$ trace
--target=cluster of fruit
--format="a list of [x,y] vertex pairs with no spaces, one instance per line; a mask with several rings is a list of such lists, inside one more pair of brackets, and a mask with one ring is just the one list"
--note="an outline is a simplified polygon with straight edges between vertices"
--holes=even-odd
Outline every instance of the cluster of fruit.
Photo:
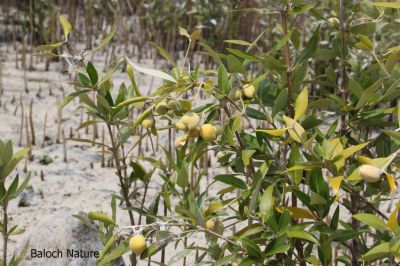
[[247,84],[242,87],[244,88],[234,88],[229,92],[228,96],[231,100],[235,101],[240,99],[243,97],[250,99],[254,98],[256,90],[253,84]]
[[[164,100],[160,102],[155,106],[154,110],[154,114],[157,115],[161,116],[165,115],[170,111],[174,111],[178,109],[179,108],[179,104],[176,100],[170,99],[172,100]],[[153,115],[149,114],[146,118],[143,119],[141,123],[142,127],[147,129],[152,127],[154,123],[154,120]]]
[[204,141],[210,142],[215,140],[218,135],[222,134],[223,129],[219,123],[214,125],[207,123],[200,126],[200,122],[201,120],[199,115],[193,112],[189,112],[182,116],[182,118],[176,122],[176,127],[177,129],[185,131],[185,135],[176,138],[175,143],[175,148],[180,148],[184,146],[186,142],[187,138],[195,138],[200,136]]

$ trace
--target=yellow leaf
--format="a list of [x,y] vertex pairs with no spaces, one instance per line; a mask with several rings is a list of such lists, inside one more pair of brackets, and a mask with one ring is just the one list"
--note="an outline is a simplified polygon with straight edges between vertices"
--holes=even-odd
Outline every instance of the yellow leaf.
[[363,164],[366,164],[376,166],[372,164],[374,163],[373,162],[371,158],[365,156],[359,155],[360,156],[356,156],[357,161]]
[[371,5],[377,6],[381,7],[392,8],[400,9],[400,3],[398,2],[374,2],[376,3],[371,3]]
[[291,118],[287,117],[288,116],[283,116],[283,120],[285,121],[286,125],[288,128],[288,132],[291,138],[297,142],[302,143],[306,141],[305,136],[305,131],[303,127],[297,122]]
[[345,159],[351,156],[360,150],[361,150],[369,144],[369,142],[366,142],[361,144],[353,146],[350,147],[345,149],[336,156],[338,160],[341,159]]
[[400,208],[400,202],[399,202],[396,207],[395,209],[390,215],[388,219],[387,226],[393,230],[399,226],[398,222],[397,221],[397,214]]
[[302,208],[296,207],[285,207],[281,206],[283,207],[277,207],[276,210],[281,213],[282,213],[286,210],[288,210],[293,218],[298,219],[314,219],[315,221],[315,216],[308,210]]
[[265,133],[273,136],[278,137],[282,136],[287,130],[287,128],[283,128],[281,129],[270,129],[272,130],[264,129],[260,129],[256,130],[256,131]]
[[336,139],[331,140],[331,144],[333,145],[333,149],[332,149],[330,158],[332,158],[337,155],[341,152],[343,151],[343,147],[342,143],[341,143],[339,138],[334,138]]
[[400,150],[398,150],[395,152],[387,157],[376,158],[372,159],[365,156],[361,156],[361,155],[356,157],[359,162],[364,164],[368,164],[376,167],[384,171],[386,170],[386,169],[395,158],[399,152]]
[[61,15],[59,19],[60,19],[60,23],[63,29],[65,38],[68,38],[68,34],[72,31],[72,26],[69,21],[64,17],[66,16]]
[[295,113],[294,120],[296,120],[296,121],[302,117],[306,112],[308,105],[308,89],[309,88],[305,87],[304,88],[301,93],[300,93],[296,99],[295,106]]
[[388,173],[386,173],[386,177],[387,177],[391,192],[392,193],[394,193],[395,192],[397,188],[395,180],[393,175]]
[[209,206],[205,212],[205,215],[208,216],[210,215],[219,209],[223,207],[223,205],[219,202],[211,202]]
[[341,183],[343,179],[343,176],[336,176],[338,177],[333,177],[328,180],[329,184],[332,188],[333,191],[335,195],[338,195]]

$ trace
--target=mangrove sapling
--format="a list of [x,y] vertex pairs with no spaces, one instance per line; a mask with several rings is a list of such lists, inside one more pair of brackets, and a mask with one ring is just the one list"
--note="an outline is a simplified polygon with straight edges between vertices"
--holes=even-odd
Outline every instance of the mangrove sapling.
[[[389,121],[389,115],[398,115],[399,108],[389,107],[391,101],[398,100],[398,84],[392,71],[398,75],[399,48],[389,46],[378,37],[384,32],[386,23],[393,23],[387,15],[387,8],[398,9],[392,2],[359,3],[356,7],[350,2],[308,4],[290,0],[279,6],[266,0],[265,8],[271,30],[262,32],[256,40],[226,40],[226,49],[215,50],[203,42],[201,48],[216,62],[209,65],[212,69],[189,66],[192,49],[185,50],[183,67],[177,65],[166,50],[157,49],[171,64],[170,72],[144,68],[125,58],[110,69],[119,69],[123,63],[135,70],[164,80],[163,84],[148,96],[141,95],[131,72],[127,71],[132,83],[113,92],[112,71],[101,77],[92,63],[82,58],[73,92],[63,102],[79,97],[88,114],[106,125],[111,145],[110,149],[121,191],[120,199],[130,219],[129,231],[129,235],[110,230],[104,239],[111,242],[98,264],[108,264],[118,255],[131,251],[129,241],[133,235],[142,235],[139,249],[134,250],[144,261],[160,251],[162,265],[168,260],[165,246],[170,242],[185,246],[168,263],[181,259],[187,264],[191,250],[196,249],[197,263],[265,265],[304,265],[308,262],[325,266],[344,261],[348,264],[373,263],[379,259],[388,264],[395,262],[399,243],[398,208],[389,215],[382,211],[384,199],[397,191],[396,182],[398,155],[391,147],[399,147],[398,121]],[[142,165],[142,161],[150,164],[163,182],[151,203],[135,200],[141,179],[146,188],[154,174]],[[205,182],[202,167],[207,168],[224,168],[223,174],[212,175],[204,191],[197,191]],[[154,134],[169,135],[155,159],[152,138]],[[199,36],[180,27],[179,32],[191,48]],[[235,34],[225,19],[218,38]],[[191,244],[192,233],[204,233],[205,244]],[[179,101],[179,108],[170,111],[168,99]],[[153,157],[142,150],[150,142]],[[127,140],[138,136],[139,140],[133,146]],[[207,155],[217,151],[217,163]],[[133,212],[138,213],[140,224],[135,224]],[[235,22],[236,14],[230,14],[229,21]],[[388,54],[371,56],[379,50]],[[212,45],[221,49],[224,41]],[[162,203],[165,209],[162,215],[158,208]],[[306,23],[301,31],[296,23]],[[173,224],[180,230],[169,231]],[[66,38],[71,29],[65,26]],[[134,254],[132,264],[140,257]],[[179,46],[183,43],[170,37]],[[197,95],[206,95],[199,102]],[[116,39],[112,49],[119,47]],[[156,34],[144,28],[146,34]],[[179,47],[170,47],[180,53]],[[210,194],[216,188],[218,195]],[[143,51],[143,58],[150,54]],[[371,134],[372,127],[377,134]]]
[[26,250],[17,256],[15,254],[9,261],[7,257],[9,236],[16,233],[17,225],[10,226],[10,218],[8,212],[8,208],[10,201],[14,199],[24,191],[29,181],[30,173],[27,174],[22,182],[21,181],[18,173],[12,178],[14,170],[20,161],[24,159],[29,150],[27,147],[15,153],[13,151],[13,145],[10,139],[4,143],[1,139],[0,142],[0,202],[2,210],[1,224],[3,243],[3,251],[1,265],[17,265],[25,255]]

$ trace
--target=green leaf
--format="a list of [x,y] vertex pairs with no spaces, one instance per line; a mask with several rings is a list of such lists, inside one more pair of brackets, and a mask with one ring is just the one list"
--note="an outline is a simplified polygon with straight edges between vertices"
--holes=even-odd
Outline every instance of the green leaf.
[[230,262],[234,261],[237,256],[236,254],[231,254],[227,256],[225,256],[217,261],[213,263],[213,266],[223,266]]
[[167,265],[172,265],[176,263],[190,254],[190,253],[194,251],[191,249],[183,249],[183,250],[173,255],[168,262]]
[[13,155],[13,147],[12,142],[13,141],[9,140],[4,144],[2,151],[1,149],[0,164],[1,165],[5,165],[12,159]]
[[89,76],[92,86],[93,86],[97,83],[98,79],[98,75],[97,71],[91,62],[89,61],[86,67],[86,70]]
[[9,199],[13,199],[15,198],[24,191],[28,184],[30,179],[31,173],[29,172],[22,183],[16,190],[12,195],[10,191],[9,194],[10,192]]
[[221,182],[235,187],[246,191],[247,187],[246,183],[242,180],[232,175],[224,174],[222,175],[218,175],[214,177],[214,179]]
[[308,89],[309,88],[305,87],[304,88],[301,93],[300,93],[296,99],[295,104],[295,113],[294,120],[299,120],[306,112],[308,105]]
[[273,209],[274,204],[274,200],[273,193],[274,185],[270,185],[264,192],[262,196],[260,198],[260,215],[262,215],[264,221],[267,221],[270,216]]
[[64,98],[60,105],[60,109],[64,108],[64,107],[76,97],[82,94],[87,93],[93,90],[89,89],[85,89],[83,90],[79,90],[68,95]]
[[316,239],[314,235],[305,231],[297,229],[289,228],[289,229],[286,233],[288,238],[294,238],[303,239],[309,241],[313,243],[318,244],[318,240]]
[[224,40],[224,42],[238,45],[245,46],[249,46],[252,44],[248,42],[243,40]]
[[[35,48],[36,50],[40,50],[41,51],[57,49],[58,48],[64,44],[64,42],[57,42],[59,43],[52,44],[40,45]],[[42,55],[40,54],[36,55],[38,56]],[[53,54],[51,55],[55,55],[57,54]]]
[[262,258],[262,254],[260,249],[258,245],[252,241],[246,238],[245,238],[241,241],[243,242],[243,246],[246,250],[248,255],[251,257],[259,259]]
[[379,218],[376,216],[372,214],[364,213],[360,213],[353,215],[353,219],[354,218],[369,226],[374,228],[379,231],[384,232],[388,230],[390,230],[389,229],[385,223]]
[[158,70],[146,68],[140,66],[134,63],[130,60],[127,58],[126,57],[127,62],[136,70],[142,73],[159,78],[175,83],[177,83],[177,81],[170,75],[164,72]]
[[1,178],[4,178],[8,176],[14,169],[17,165],[26,155],[30,149],[28,148],[24,148],[13,155],[12,159],[5,165],[3,170],[1,173]]
[[229,89],[229,80],[227,71],[223,64],[221,64],[218,69],[218,88],[223,92],[227,93]]
[[113,37],[115,34],[117,30],[117,28],[115,25],[112,29],[112,30],[109,35],[105,36],[107,37],[105,38],[101,41],[99,45],[92,50],[88,52],[88,54],[93,53],[99,50],[105,46]]
[[59,18],[61,26],[62,26],[64,33],[65,38],[67,39],[69,34],[72,30],[72,26],[69,21],[64,17],[66,16],[61,15]]
[[149,99],[148,97],[140,96],[141,97],[137,97],[129,98],[123,101],[114,107],[112,108],[115,109],[119,109],[123,107],[131,104],[145,101]]
[[272,117],[275,117],[277,113],[278,113],[283,110],[283,109],[286,105],[287,104],[288,90],[286,87],[285,89],[281,90],[278,95],[274,102],[274,105],[272,109]]
[[292,34],[292,31],[289,31],[284,37],[276,42],[276,43],[268,53],[272,55],[273,55],[278,51],[287,43],[290,38]]
[[227,58],[228,64],[228,68],[230,72],[242,73],[243,74],[245,73],[245,69],[242,63],[238,58],[233,55],[229,54]]
[[307,45],[303,52],[301,54],[296,61],[296,63],[304,61],[312,57],[316,51],[318,47],[318,43],[320,30],[320,26],[318,26],[316,30],[314,32],[311,38],[307,43]]
[[348,77],[349,83],[349,88],[352,93],[359,99],[362,96],[363,92],[362,88],[361,87],[358,82],[354,80],[351,76]]
[[10,185],[7,192],[8,194],[12,194],[14,193],[18,186],[19,180],[19,176],[18,173]]
[[176,66],[176,63],[172,56],[163,48],[157,44],[153,42],[149,42],[149,44],[153,46],[157,49],[161,56],[163,56],[166,60],[170,62],[175,66]]
[[101,261],[101,265],[105,265],[117,259],[130,250],[128,242],[129,242],[129,238],[126,238],[115,248],[107,255],[103,257],[103,258]]
[[381,78],[375,82],[363,92],[355,108],[358,109],[359,109],[365,106],[368,102],[371,97],[381,88],[384,78]]
[[376,260],[384,257],[389,255],[390,247],[390,243],[388,242],[377,245],[366,253],[361,256],[361,260],[366,261]]

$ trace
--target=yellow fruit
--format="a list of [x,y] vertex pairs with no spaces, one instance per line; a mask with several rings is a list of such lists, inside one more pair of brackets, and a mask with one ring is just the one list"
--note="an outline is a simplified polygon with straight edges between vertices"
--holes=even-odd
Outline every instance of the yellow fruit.
[[252,99],[254,97],[255,93],[255,89],[254,85],[250,84],[246,84],[243,89],[244,91],[244,95],[248,98]]
[[211,219],[210,219],[206,221],[205,228],[208,230],[212,231],[214,229],[215,225],[214,221]]
[[223,130],[222,126],[220,124],[216,124],[215,126],[214,124],[214,130],[216,135],[218,135],[222,134]]
[[364,180],[369,183],[373,183],[379,181],[383,172],[382,170],[374,166],[370,165],[362,165],[359,170],[359,173],[363,180]]
[[134,254],[139,255],[146,249],[146,240],[143,235],[135,235],[129,239],[129,246],[131,250],[132,250]]
[[198,126],[198,125],[200,121],[200,117],[195,113],[186,113],[181,119],[181,120],[186,126],[188,130],[190,130]]
[[141,123],[141,124],[143,127],[144,128],[149,128],[153,126],[154,122],[155,121],[151,118],[145,118]]
[[201,126],[200,133],[201,137],[206,141],[212,141],[216,139],[216,133],[213,125],[209,124],[205,124]]
[[339,19],[335,17],[332,17],[328,19],[328,21],[331,25],[335,27],[339,27],[340,23]]
[[168,111],[168,106],[166,102],[167,101],[160,101],[162,102],[158,103],[155,109],[155,112],[159,115],[165,115]]
[[183,120],[179,120],[176,124],[176,127],[181,130],[185,130],[186,132],[187,128],[186,124],[185,124],[181,121]]
[[195,138],[199,136],[200,131],[200,127],[195,127],[197,128],[191,129],[188,133],[189,137]]
[[241,92],[240,88],[235,88],[231,90],[230,91],[228,95],[229,98],[234,101],[239,100],[242,96],[242,90]]
[[177,149],[181,148],[185,145],[187,137],[187,135],[185,135],[183,136],[177,137],[175,140],[175,146]]

